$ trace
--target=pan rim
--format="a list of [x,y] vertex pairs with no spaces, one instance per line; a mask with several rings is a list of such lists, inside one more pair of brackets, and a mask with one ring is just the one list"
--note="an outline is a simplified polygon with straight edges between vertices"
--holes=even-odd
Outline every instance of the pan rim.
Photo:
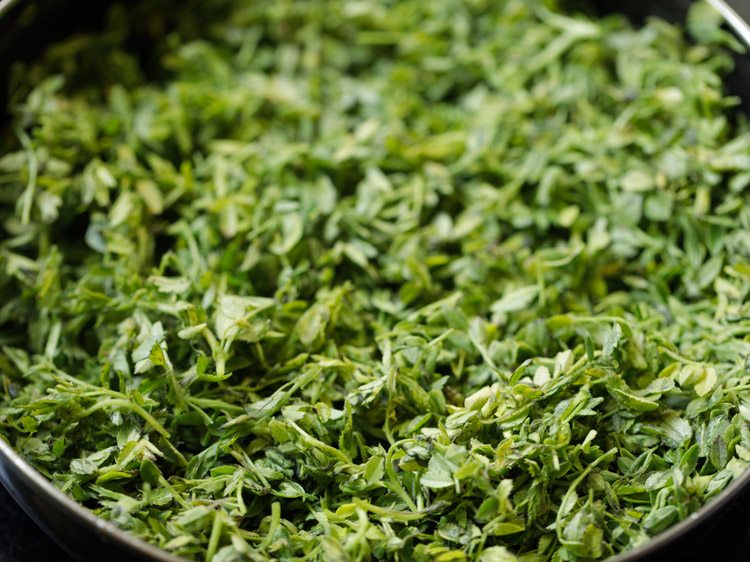
[[[4,437],[0,436],[0,461],[6,461],[11,470],[15,470],[16,474],[26,484],[43,494],[46,500],[56,504],[81,522],[92,528],[97,535],[105,537],[160,562],[185,562],[186,559],[174,556],[166,550],[151,544],[135,536],[104,519],[75,501],[59,489],[47,478],[27,461],[6,441]],[[9,493],[15,498],[14,490],[8,489]],[[19,504],[25,510],[23,503],[16,500]],[[35,517],[29,512],[30,517],[36,521]],[[69,552],[65,545],[60,544],[65,550]],[[0,462],[0,467],[4,466],[4,462]],[[69,553],[75,557],[75,552]],[[56,540],[53,533],[52,538]]]
[[16,4],[19,0],[0,0],[0,16],[2,16],[5,12],[9,11],[12,6]]
[[[159,562],[188,562],[185,558],[178,557],[129,533],[97,515],[69,497],[27,461],[0,434],[0,476],[2,476],[2,468],[7,462],[26,483],[90,528],[97,534]],[[606,562],[636,562],[657,553],[673,541],[688,534],[704,521],[718,515],[722,510],[750,487],[750,466],[737,476],[724,490],[686,518],[664,531],[652,537],[637,547],[606,559]],[[719,12],[729,27],[748,48],[750,48],[750,23],[746,22],[725,0],[704,0]],[[8,12],[23,0],[0,0],[0,19]],[[22,502],[16,499],[20,506],[26,510]],[[46,533],[56,540],[54,533]],[[36,521],[36,517],[30,512],[30,517]],[[15,497],[15,492],[9,489],[10,494]],[[66,545],[60,544],[67,552]],[[750,52],[743,54],[750,57]]]

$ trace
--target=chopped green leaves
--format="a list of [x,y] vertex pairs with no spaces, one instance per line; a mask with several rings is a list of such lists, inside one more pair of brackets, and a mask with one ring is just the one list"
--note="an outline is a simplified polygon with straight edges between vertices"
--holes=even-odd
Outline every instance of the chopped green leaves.
[[[569,562],[601,559],[635,547],[695,512],[750,464],[750,385],[748,380],[750,267],[750,133],[745,119],[727,112],[738,102],[721,90],[736,42],[707,5],[696,3],[686,25],[695,43],[678,28],[653,19],[637,30],[621,16],[598,18],[567,11],[555,2],[459,0],[319,0],[195,1],[115,7],[105,30],[76,36],[50,49],[38,63],[19,70],[13,108],[15,137],[0,155],[0,433],[56,486],[123,529],[186,559],[220,562],[275,560]],[[148,50],[129,51],[136,40],[150,42]]]

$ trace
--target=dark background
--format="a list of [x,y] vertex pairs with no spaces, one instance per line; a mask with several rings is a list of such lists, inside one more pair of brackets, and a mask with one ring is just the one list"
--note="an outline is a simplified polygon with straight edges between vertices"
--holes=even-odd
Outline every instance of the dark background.
[[735,0],[727,2],[732,5],[741,17],[742,16],[746,21],[750,21],[750,0]]
[[[37,528],[8,495],[0,485],[0,562],[72,562],[72,559],[61,550]],[[746,493],[737,500],[733,508],[703,537],[697,537],[696,545],[687,556],[683,554],[673,560],[709,561],[714,562],[750,562],[750,494]],[[745,20],[750,20],[750,0],[734,0],[729,2]],[[665,558],[665,562],[673,562]]]

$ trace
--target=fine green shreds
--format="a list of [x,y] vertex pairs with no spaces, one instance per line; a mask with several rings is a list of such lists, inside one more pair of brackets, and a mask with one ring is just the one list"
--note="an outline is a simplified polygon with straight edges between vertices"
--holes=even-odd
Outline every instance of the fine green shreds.
[[67,494],[128,532],[188,559],[226,562],[242,560],[559,562],[598,559],[635,547],[697,510],[750,465],[750,130],[722,88],[736,44],[707,5],[697,5],[687,22],[689,32],[655,19],[636,29],[623,16],[584,16],[540,0],[206,0],[175,5],[154,1],[112,12],[105,31],[72,37],[15,75],[12,130],[0,160],[0,434]]

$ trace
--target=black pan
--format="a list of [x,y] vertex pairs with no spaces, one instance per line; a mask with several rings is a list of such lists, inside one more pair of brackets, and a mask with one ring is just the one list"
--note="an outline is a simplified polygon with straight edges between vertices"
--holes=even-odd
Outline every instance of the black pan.
[[[15,452],[7,443],[0,437],[0,482],[38,525],[76,559],[83,561],[104,560],[108,562],[145,561],[180,562],[180,559],[129,535],[68,498]],[[7,104],[7,76],[12,61],[33,58],[51,43],[76,31],[96,28],[102,22],[104,9],[109,2],[98,0],[0,0],[0,122],[2,122]],[[747,470],[712,501],[685,520],[638,548],[615,557],[609,562],[643,562],[670,559],[676,560],[710,530],[744,492],[750,490],[750,470]],[[684,21],[690,0],[599,0],[595,3],[604,12],[615,9],[638,21],[652,14],[676,22]],[[750,0],[709,0],[723,15],[728,27],[746,44],[750,47],[750,27],[731,6],[746,13],[750,12]],[[735,73],[726,81],[728,89],[743,100],[744,109],[750,110],[750,55],[737,56]],[[721,552],[721,545],[717,545],[717,553]]]

